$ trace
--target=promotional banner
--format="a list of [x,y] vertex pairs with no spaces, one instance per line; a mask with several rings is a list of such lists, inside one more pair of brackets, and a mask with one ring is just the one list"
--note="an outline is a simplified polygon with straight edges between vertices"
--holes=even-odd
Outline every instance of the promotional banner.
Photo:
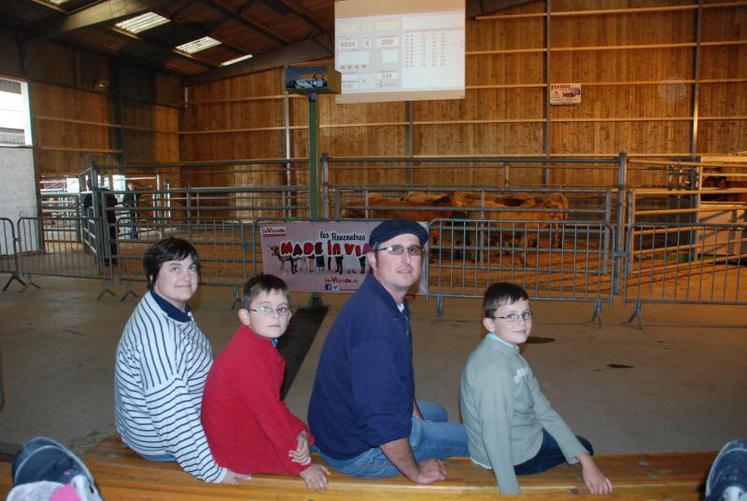
[[581,84],[575,83],[565,83],[561,84],[550,84],[550,105],[577,105],[581,103]]
[[[260,229],[263,264],[263,272],[281,277],[292,291],[323,292],[354,292],[362,283],[368,270],[366,255],[369,251],[368,235],[381,221],[341,221],[319,222],[303,221],[305,222],[274,222],[260,223]],[[427,277],[423,274],[416,292],[421,293],[427,292]],[[425,259],[423,259],[423,269],[425,269]],[[426,228],[427,223],[420,223]]]

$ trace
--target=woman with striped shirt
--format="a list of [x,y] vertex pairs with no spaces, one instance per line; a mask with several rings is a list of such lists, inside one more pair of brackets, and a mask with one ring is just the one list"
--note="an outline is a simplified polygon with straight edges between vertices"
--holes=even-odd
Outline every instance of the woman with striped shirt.
[[230,483],[251,478],[218,466],[211,453],[200,421],[201,401],[206,378],[213,361],[211,344],[198,327],[187,304],[196,291],[199,280],[199,257],[195,248],[186,240],[170,237],[148,248],[142,261],[149,289],[137,305],[125,327],[116,352],[115,383],[115,419],[117,429],[126,445],[145,459],[157,461],[177,461],[184,471],[203,481]]

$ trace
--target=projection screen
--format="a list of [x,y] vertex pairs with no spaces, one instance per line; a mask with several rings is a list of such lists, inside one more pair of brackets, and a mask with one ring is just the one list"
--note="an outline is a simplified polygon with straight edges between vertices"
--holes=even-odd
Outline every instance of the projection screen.
[[338,103],[444,99],[464,99],[465,61],[465,0],[340,0],[335,3],[335,67],[342,77],[342,94],[335,97]]

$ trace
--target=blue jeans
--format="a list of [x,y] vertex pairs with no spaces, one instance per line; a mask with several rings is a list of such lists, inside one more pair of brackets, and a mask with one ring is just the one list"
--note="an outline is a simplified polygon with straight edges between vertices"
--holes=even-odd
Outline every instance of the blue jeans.
[[[513,467],[517,475],[526,475],[539,473],[558,465],[566,463],[565,457],[556,441],[547,431],[543,429],[543,438],[541,446],[538,452],[533,458]],[[591,443],[583,437],[576,436],[581,443],[592,456],[594,452]]]
[[[409,442],[416,461],[420,462],[431,458],[444,459],[454,456],[468,456],[468,441],[466,433],[462,424],[447,422],[448,416],[445,408],[436,402],[426,401],[418,401],[418,406],[424,419],[413,418]],[[337,470],[346,475],[362,478],[381,478],[399,475],[399,471],[383,452],[380,447],[374,447],[353,458],[347,459],[337,459],[321,454],[325,462]]]

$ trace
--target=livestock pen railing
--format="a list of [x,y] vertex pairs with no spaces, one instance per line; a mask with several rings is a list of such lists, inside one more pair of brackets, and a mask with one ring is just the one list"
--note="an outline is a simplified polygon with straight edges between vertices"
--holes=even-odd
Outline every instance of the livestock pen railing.
[[[17,251],[19,266],[19,272],[31,285],[35,285],[32,280],[33,275],[42,275],[75,278],[96,278],[102,280],[102,291],[99,297],[105,293],[112,293],[109,287],[113,278],[110,260],[102,258],[108,252],[103,250],[105,246],[116,245],[115,241],[109,239],[103,221],[96,218],[20,217],[17,223]],[[92,241],[85,242],[76,228],[86,228]]]
[[629,320],[640,319],[642,304],[649,303],[728,304],[747,304],[747,292],[743,292],[746,277],[742,267],[747,263],[747,204],[737,201],[701,201],[714,192],[714,188],[706,188],[699,184],[695,189],[643,189],[629,190],[626,197],[628,210],[625,252],[626,257],[623,290],[623,304],[633,304],[634,311]]
[[[207,285],[231,286],[235,298],[239,298],[239,288],[248,278],[256,273],[255,263],[254,224],[231,219],[201,219],[197,221],[189,219],[169,217],[171,218],[153,218],[137,221],[137,225],[143,224],[148,230],[138,232],[138,237],[119,241],[118,248],[119,275],[126,289],[122,299],[133,292],[131,287],[132,283],[145,281],[142,265],[142,258],[148,247],[160,240],[172,236],[187,239],[195,246],[200,257],[200,283]],[[126,217],[117,221],[118,233],[129,233],[134,222]]]
[[[597,314],[601,305],[620,292],[627,303],[662,302],[670,300],[632,291],[646,290],[640,250],[667,256],[662,261],[686,260],[683,256],[672,257],[671,241],[652,238],[654,247],[640,248],[651,243],[648,232],[665,228],[643,228],[641,224],[679,225],[680,230],[666,229],[680,238],[679,245],[704,245],[687,260],[699,259],[735,232],[690,226],[708,222],[736,224],[743,215],[732,201],[704,201],[720,191],[699,181],[700,167],[679,161],[663,162],[630,161],[622,155],[605,159],[489,158],[327,159],[323,200],[328,218],[342,219],[408,217],[430,223],[432,237],[428,268],[431,291],[442,311],[444,297],[474,297],[490,279],[508,279],[520,282],[537,298],[593,302]],[[36,223],[18,221],[16,232],[18,272],[101,279],[107,285],[117,273],[129,291],[131,282],[143,280],[140,261],[146,246],[171,233],[197,240],[198,249],[205,254],[204,283],[235,287],[262,268],[257,220],[312,220],[314,197],[308,188],[295,181],[309,182],[298,160],[264,164],[260,161],[218,163],[210,162],[160,166],[158,175],[147,174],[148,166],[97,165],[88,175],[111,182],[116,174],[142,181],[135,192],[92,190],[92,205],[84,217],[66,217],[76,199],[80,207],[86,195],[68,196]],[[563,187],[561,170],[602,172],[607,188]],[[214,175],[227,183],[242,182],[242,186],[187,187]],[[623,189],[628,181],[635,185],[648,183],[666,188],[640,187],[626,200]],[[713,259],[738,267],[744,264],[743,258],[723,260],[720,253]],[[276,185],[249,185],[255,179],[266,183],[266,174],[277,180]],[[701,294],[702,302],[730,300],[722,296]],[[649,273],[653,280],[672,280],[669,274]],[[730,220],[710,219],[716,212],[729,214]],[[122,205],[127,194],[135,194],[135,204]],[[107,197],[113,193],[119,205],[108,206]],[[3,272],[13,260],[4,257]],[[675,300],[689,301],[692,297],[677,295]],[[456,179],[456,172],[466,173],[466,178]],[[641,289],[631,287],[640,277]],[[461,183],[467,178],[476,181],[472,185]],[[728,196],[740,194],[732,187]],[[70,249],[71,257],[59,257]],[[547,175],[553,182],[542,185]]]
[[628,254],[623,291],[623,304],[633,304],[635,308],[629,322],[640,315],[642,303],[714,304],[747,305],[747,272],[743,269],[747,261],[747,223],[713,224],[636,223],[628,229]]
[[612,303],[614,293],[615,267],[612,260],[614,235],[613,226],[604,222],[542,220],[510,220],[512,219],[439,219],[431,222],[429,228],[431,237],[429,257],[427,263],[428,295],[436,297],[438,314],[443,311],[445,297],[463,297],[480,298],[486,287],[496,281],[514,282],[523,286],[534,299],[590,302],[594,304],[593,320],[601,321],[601,303]]
[[11,275],[2,290],[5,291],[14,280],[25,286],[25,282],[19,277],[19,268],[17,248],[17,241],[15,228],[12,220],[5,218],[0,218],[0,273],[7,273]]

